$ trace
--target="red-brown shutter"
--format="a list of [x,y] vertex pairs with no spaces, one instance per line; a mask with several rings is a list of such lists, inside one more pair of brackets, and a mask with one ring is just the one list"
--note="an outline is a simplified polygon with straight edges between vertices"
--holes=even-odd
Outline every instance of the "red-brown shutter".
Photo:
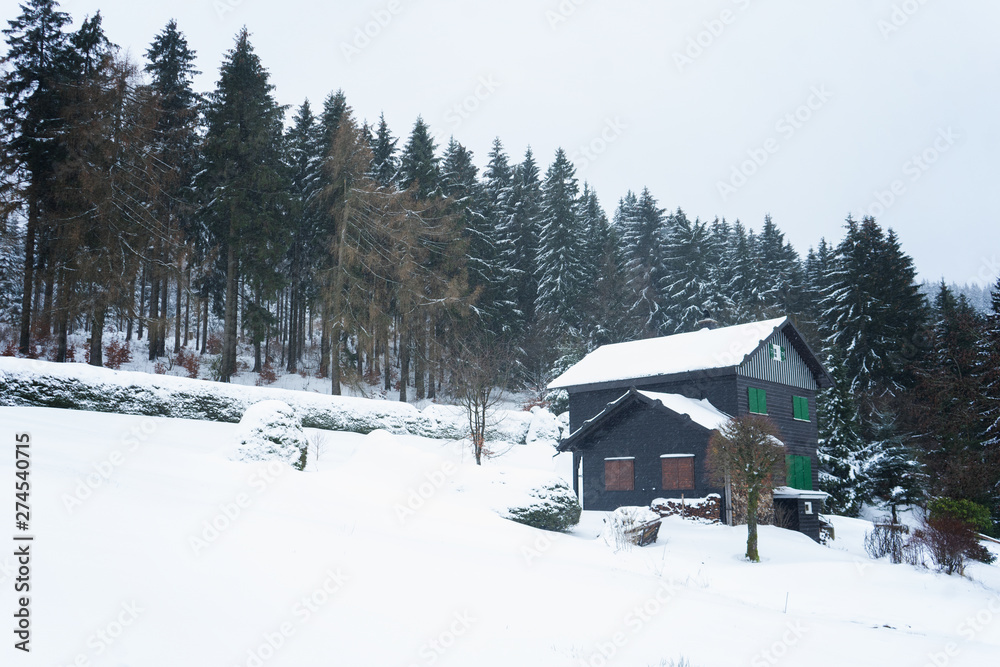
[[661,459],[662,477],[662,488],[665,490],[692,490],[695,488],[694,479],[694,457],[670,457]]
[[634,460],[628,459],[621,459],[617,460],[605,460],[605,474],[606,490],[611,491],[634,490]]

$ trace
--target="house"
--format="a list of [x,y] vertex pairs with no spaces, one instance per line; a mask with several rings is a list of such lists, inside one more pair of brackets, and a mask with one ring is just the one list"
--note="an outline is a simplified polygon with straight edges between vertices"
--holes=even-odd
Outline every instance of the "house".
[[585,510],[610,510],[627,505],[648,505],[656,498],[700,498],[716,492],[723,497],[727,523],[732,521],[728,489],[712,486],[704,464],[710,433],[731,417],[754,413],[768,416],[780,430],[787,451],[785,472],[776,480],[775,507],[783,509],[788,525],[819,540],[819,513],[827,494],[818,491],[817,431],[815,404],[816,391],[833,386],[831,377],[787,316],[782,318],[717,329],[709,319],[699,331],[600,347],[551,382],[549,389],[566,389],[569,395],[570,435],[560,443],[560,450],[573,452],[574,488]]

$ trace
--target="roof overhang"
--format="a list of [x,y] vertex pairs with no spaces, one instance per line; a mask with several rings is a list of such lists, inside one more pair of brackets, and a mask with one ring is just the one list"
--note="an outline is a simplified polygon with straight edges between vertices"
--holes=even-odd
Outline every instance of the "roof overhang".
[[821,491],[801,490],[785,486],[774,488],[773,494],[773,498],[778,499],[796,499],[809,500],[826,501],[831,495]]

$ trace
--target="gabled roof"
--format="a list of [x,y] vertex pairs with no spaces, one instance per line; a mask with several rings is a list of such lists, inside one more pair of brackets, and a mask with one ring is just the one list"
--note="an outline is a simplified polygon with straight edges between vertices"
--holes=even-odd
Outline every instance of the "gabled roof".
[[736,369],[773,334],[779,330],[783,331],[808,366],[820,387],[833,386],[831,378],[786,316],[775,319],[715,329],[705,329],[693,332],[603,346],[592,352],[549,384],[549,389],[560,389],[655,378],[701,371],[706,372]]
[[607,405],[604,410],[586,421],[582,425],[559,444],[559,451],[571,451],[577,449],[576,444],[589,434],[600,428],[602,424],[627,405],[636,402],[686,417],[699,426],[709,431],[717,429],[731,417],[714,407],[709,401],[692,399],[678,394],[672,394],[640,391],[632,387],[622,396]]

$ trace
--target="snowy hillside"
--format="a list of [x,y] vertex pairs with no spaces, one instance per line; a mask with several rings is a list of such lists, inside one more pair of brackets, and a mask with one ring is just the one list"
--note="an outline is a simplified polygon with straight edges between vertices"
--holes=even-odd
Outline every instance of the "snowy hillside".
[[[552,458],[551,442],[520,446],[479,470],[455,442],[387,434],[326,434],[323,444],[308,430],[320,452],[312,471],[230,461],[237,425],[31,408],[0,408],[5,442],[24,430],[32,435],[33,525],[33,652],[2,664],[157,666],[494,665],[667,665],[684,657],[693,665],[925,665],[994,665],[1000,644],[1000,569],[975,564],[966,580],[869,560],[860,545],[866,522],[837,520],[838,541],[826,548],[797,533],[765,527],[761,535],[761,565],[742,561],[746,530],[667,519],[654,546],[616,553],[597,537],[603,515],[588,512],[572,535],[547,533],[505,520],[495,511],[541,478],[570,471],[564,456]],[[0,556],[4,614],[11,610],[12,556]],[[0,475],[13,478],[14,458],[6,446]]]

